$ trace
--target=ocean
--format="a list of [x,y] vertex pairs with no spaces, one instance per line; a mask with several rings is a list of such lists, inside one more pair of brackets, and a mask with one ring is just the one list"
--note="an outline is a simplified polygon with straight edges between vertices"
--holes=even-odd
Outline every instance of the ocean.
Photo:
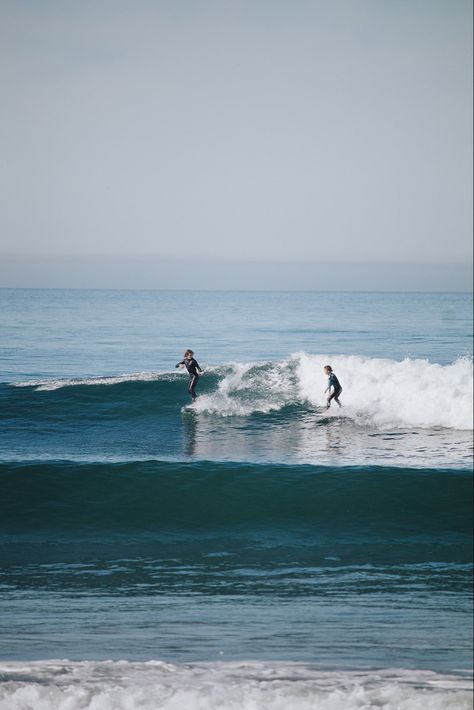
[[[2,289],[0,293],[0,710],[150,710],[238,710],[466,709],[472,707],[472,293],[213,292]],[[187,373],[174,367],[189,347],[203,369],[196,403],[190,407]],[[330,364],[342,384],[341,407],[325,408],[325,364]]]

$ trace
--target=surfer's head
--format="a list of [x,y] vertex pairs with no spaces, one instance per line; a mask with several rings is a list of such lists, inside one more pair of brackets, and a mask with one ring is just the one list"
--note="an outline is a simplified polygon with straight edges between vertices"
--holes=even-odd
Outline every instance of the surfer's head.
[[190,357],[192,358],[194,354],[192,350],[188,349],[187,349],[184,354],[185,359],[186,358]]
[[327,365],[323,368],[326,373],[329,374],[332,372],[332,367],[329,365]]

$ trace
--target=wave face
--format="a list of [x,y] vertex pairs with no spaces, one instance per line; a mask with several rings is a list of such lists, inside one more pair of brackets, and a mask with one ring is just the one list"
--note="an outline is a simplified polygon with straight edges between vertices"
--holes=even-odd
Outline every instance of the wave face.
[[153,710],[158,707],[164,710],[194,710],[201,708],[220,710],[354,710],[374,708],[388,710],[469,710],[472,702],[472,692],[469,680],[459,676],[407,670],[347,671],[321,670],[314,666],[294,663],[213,663],[182,666],[155,661],[146,663],[120,662],[85,662],[52,661],[39,663],[4,663],[0,665],[0,677],[3,681],[0,691],[0,710],[24,710],[29,707],[38,710],[77,710],[85,708],[107,710],[126,708],[130,710]]

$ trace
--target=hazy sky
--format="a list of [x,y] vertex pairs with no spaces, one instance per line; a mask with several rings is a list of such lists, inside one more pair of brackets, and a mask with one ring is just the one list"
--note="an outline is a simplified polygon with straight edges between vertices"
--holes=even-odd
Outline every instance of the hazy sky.
[[1,146],[1,251],[13,255],[112,255],[123,257],[199,260],[339,261],[464,262],[472,260],[472,4],[470,0],[129,0],[59,0],[0,0]]

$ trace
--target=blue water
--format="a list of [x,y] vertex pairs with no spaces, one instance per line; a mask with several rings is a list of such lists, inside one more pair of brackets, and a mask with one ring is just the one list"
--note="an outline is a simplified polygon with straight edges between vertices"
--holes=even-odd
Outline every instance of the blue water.
[[[29,661],[54,658],[160,660],[177,663],[251,660],[319,663],[337,667],[406,668],[451,672],[471,667],[472,481],[472,294],[244,293],[117,291],[0,290],[0,482],[0,659]],[[187,376],[173,367],[190,346],[204,370],[195,406],[188,408]],[[331,363],[343,386],[342,408],[325,409],[323,364]]]
[[401,359],[406,357],[425,358],[441,364],[450,363],[458,357],[472,354],[472,294],[340,293],[287,293],[118,291],[84,290],[19,290],[1,289],[0,294],[0,322],[3,334],[0,350],[3,377],[7,381],[28,377],[102,375],[148,370],[155,371],[173,366],[188,345],[194,349],[202,361],[212,364],[283,359],[293,352],[302,351]]

